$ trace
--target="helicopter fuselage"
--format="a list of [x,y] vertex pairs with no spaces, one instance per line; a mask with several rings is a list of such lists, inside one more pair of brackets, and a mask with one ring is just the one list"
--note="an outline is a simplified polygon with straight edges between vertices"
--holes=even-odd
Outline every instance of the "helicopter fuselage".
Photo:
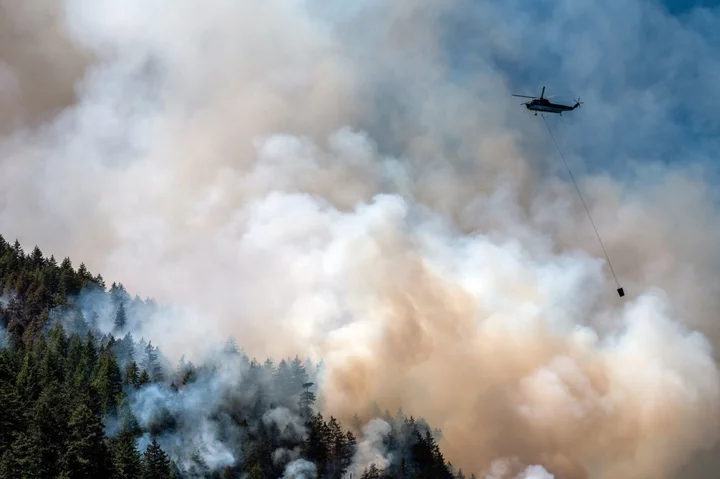
[[547,101],[543,101],[533,100],[533,101],[526,103],[526,109],[538,112],[556,113],[561,114],[565,111],[572,111],[580,105],[571,106],[556,104]]
[[538,112],[545,113],[554,113],[562,115],[562,112],[571,111],[579,107],[581,103],[578,97],[576,101],[575,105],[571,106],[553,103],[544,97],[545,87],[543,86],[541,94],[539,98],[525,95],[514,94],[511,96],[529,98],[532,100],[521,104],[526,106],[527,109],[535,112],[536,116]]

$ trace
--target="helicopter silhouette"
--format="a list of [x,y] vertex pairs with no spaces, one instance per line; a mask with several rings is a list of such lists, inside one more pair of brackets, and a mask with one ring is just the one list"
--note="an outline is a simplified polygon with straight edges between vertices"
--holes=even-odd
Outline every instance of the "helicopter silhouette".
[[556,113],[560,115],[565,111],[571,111],[579,107],[582,103],[579,98],[576,101],[575,105],[571,106],[560,104],[550,102],[547,98],[544,98],[545,86],[543,86],[540,98],[531,96],[513,94],[511,96],[527,98],[531,98],[532,100],[528,102],[522,103],[529,110],[535,111],[535,116],[539,112]]

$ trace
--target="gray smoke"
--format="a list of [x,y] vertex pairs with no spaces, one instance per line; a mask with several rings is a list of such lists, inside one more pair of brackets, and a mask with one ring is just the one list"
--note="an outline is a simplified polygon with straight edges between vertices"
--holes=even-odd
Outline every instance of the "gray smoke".
[[357,449],[347,473],[348,478],[350,473],[355,478],[359,478],[367,468],[374,464],[377,468],[381,470],[389,466],[391,462],[391,457],[388,457],[388,452],[384,442],[391,430],[391,425],[379,418],[374,418],[365,425],[362,430],[362,440],[357,443]]
[[316,467],[313,463],[303,459],[298,459],[288,464],[282,477],[282,479],[315,479],[317,475]]

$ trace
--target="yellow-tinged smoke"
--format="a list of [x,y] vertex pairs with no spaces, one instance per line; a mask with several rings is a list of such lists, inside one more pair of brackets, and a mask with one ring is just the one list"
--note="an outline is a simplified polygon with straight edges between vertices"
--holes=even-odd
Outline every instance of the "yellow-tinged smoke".
[[720,384],[714,351],[718,344],[718,215],[701,176],[690,169],[645,167],[629,189],[609,178],[587,178],[584,183],[588,203],[628,296],[620,300],[574,189],[541,171],[550,146],[541,128],[516,112],[498,71],[482,65],[471,83],[450,80],[437,19],[457,5],[439,1],[344,4],[331,11],[300,2],[148,1],[72,0],[21,8],[3,0],[0,25],[14,25],[9,41],[0,43],[0,104],[5,105],[0,130],[0,225],[5,236],[41,246],[46,254],[67,255],[134,291],[180,306],[183,313],[148,324],[142,333],[168,353],[197,352],[230,334],[254,356],[307,354],[326,360],[321,392],[325,412],[347,420],[355,413],[369,414],[371,400],[392,412],[399,407],[443,429],[442,448],[455,467],[496,478],[532,477],[535,464],[563,479],[674,478],[679,467],[718,439]]

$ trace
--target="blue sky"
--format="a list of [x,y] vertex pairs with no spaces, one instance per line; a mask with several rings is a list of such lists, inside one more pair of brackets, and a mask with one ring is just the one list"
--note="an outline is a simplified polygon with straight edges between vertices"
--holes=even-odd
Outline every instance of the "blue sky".
[[[664,5],[651,0],[565,1],[540,0],[536,2],[513,0],[486,2],[462,0],[463,8],[454,9],[447,19],[445,40],[455,74],[460,78],[480,68],[493,68],[503,76],[509,89],[519,94],[539,94],[542,85],[547,86],[546,95],[560,94],[556,101],[570,102],[579,95],[584,103],[582,109],[551,121],[567,153],[581,156],[590,170],[612,172],[619,176],[626,172],[631,162],[699,162],[712,166],[720,156],[719,134],[720,126],[720,7],[702,8],[720,2],[708,0],[694,2],[667,0]],[[527,122],[529,114],[512,118],[518,128],[536,128]],[[511,104],[522,110],[520,99],[512,98]]]
[[720,0],[665,0],[661,2],[665,6],[671,14],[683,14],[697,7],[702,7],[711,8],[720,6]]

